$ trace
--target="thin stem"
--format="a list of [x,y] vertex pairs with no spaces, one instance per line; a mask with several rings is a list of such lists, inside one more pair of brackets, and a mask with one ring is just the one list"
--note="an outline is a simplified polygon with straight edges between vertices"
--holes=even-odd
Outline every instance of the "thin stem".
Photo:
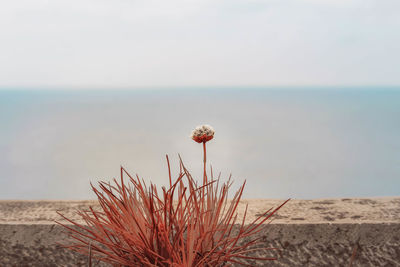
[[203,184],[206,184],[207,182],[206,166],[206,142],[203,142],[203,147],[204,159],[203,163],[204,162],[203,180]]
[[[208,194],[208,190],[209,186],[207,185],[205,189],[203,187],[202,192],[202,197],[201,208],[201,212],[202,216],[201,217],[202,223],[201,228],[202,228],[201,232],[205,231],[204,230],[203,228],[204,224],[204,217],[203,217],[205,213],[204,214],[205,196],[205,190],[207,190],[207,197],[209,196]],[[203,164],[204,162],[203,177],[203,185],[204,187],[207,183],[206,165],[206,142],[203,142],[203,151],[204,157]],[[207,207],[208,209],[208,206]]]

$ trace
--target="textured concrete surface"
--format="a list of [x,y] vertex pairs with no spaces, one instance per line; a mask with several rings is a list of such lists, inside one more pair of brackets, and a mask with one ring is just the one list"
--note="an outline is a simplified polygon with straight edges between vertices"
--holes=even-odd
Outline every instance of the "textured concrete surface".
[[[355,251],[353,266],[400,266],[400,198],[379,198],[375,199],[342,199],[308,200],[292,200],[275,216],[275,220],[260,233],[265,245],[282,249],[279,260],[271,262],[264,262],[246,261],[253,266],[349,266],[350,260]],[[87,266],[87,258],[77,255],[66,249],[61,248],[57,243],[68,243],[68,238],[61,226],[54,224],[54,219],[60,219],[55,211],[60,210],[69,217],[75,217],[73,212],[75,208],[81,209],[97,203],[90,201],[0,201],[0,266]],[[250,219],[261,212],[282,202],[278,200],[243,200],[240,209],[249,203]],[[274,255],[267,251],[256,256],[270,256]],[[93,266],[106,266],[100,263]]]

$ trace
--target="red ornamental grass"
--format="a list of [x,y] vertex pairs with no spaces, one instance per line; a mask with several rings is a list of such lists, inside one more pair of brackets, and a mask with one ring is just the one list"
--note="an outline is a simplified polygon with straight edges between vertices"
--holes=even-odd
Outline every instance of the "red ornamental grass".
[[[122,166],[120,182],[114,179],[114,184],[103,182],[99,183],[99,189],[91,185],[94,192],[97,196],[101,211],[91,208],[77,212],[87,225],[82,225],[58,213],[71,224],[58,223],[67,229],[71,237],[75,240],[73,244],[64,246],[77,252],[117,266],[174,266],[178,267],[197,266],[226,266],[236,262],[246,266],[239,259],[270,260],[276,260],[275,256],[263,258],[246,256],[251,252],[276,248],[252,248],[260,242],[260,238],[254,237],[262,228],[263,223],[282,207],[288,200],[276,208],[267,211],[248,225],[244,225],[247,208],[241,221],[237,221],[237,208],[243,193],[245,181],[236,193],[232,200],[228,201],[228,191],[232,183],[230,176],[226,183],[220,183],[220,175],[215,179],[211,168],[210,181],[206,172],[206,142],[212,139],[215,131],[200,134],[206,137],[202,140],[204,152],[204,166],[203,183],[199,185],[192,177],[180,157],[180,171],[177,179],[173,183],[168,155],[167,160],[169,179],[169,188],[162,187],[159,192],[153,183],[148,187],[145,182],[137,176],[131,176]],[[124,179],[129,179],[127,184]]]

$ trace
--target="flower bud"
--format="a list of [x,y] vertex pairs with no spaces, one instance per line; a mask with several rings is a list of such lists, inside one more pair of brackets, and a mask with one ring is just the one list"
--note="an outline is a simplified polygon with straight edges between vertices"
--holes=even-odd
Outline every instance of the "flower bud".
[[195,141],[199,143],[204,143],[212,139],[213,139],[215,131],[214,130],[211,126],[207,125],[204,125],[196,127],[192,132],[191,137],[194,141]]

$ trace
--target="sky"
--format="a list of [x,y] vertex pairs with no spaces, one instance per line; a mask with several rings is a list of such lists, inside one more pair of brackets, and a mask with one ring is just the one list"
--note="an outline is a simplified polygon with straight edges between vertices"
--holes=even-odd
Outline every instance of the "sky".
[[398,15],[400,4],[399,0],[233,0],[190,0],[186,1],[170,0],[112,0],[21,0],[17,1],[5,0],[0,5],[0,88],[117,88],[239,86],[396,86],[400,84],[399,66],[400,58],[400,19]]

